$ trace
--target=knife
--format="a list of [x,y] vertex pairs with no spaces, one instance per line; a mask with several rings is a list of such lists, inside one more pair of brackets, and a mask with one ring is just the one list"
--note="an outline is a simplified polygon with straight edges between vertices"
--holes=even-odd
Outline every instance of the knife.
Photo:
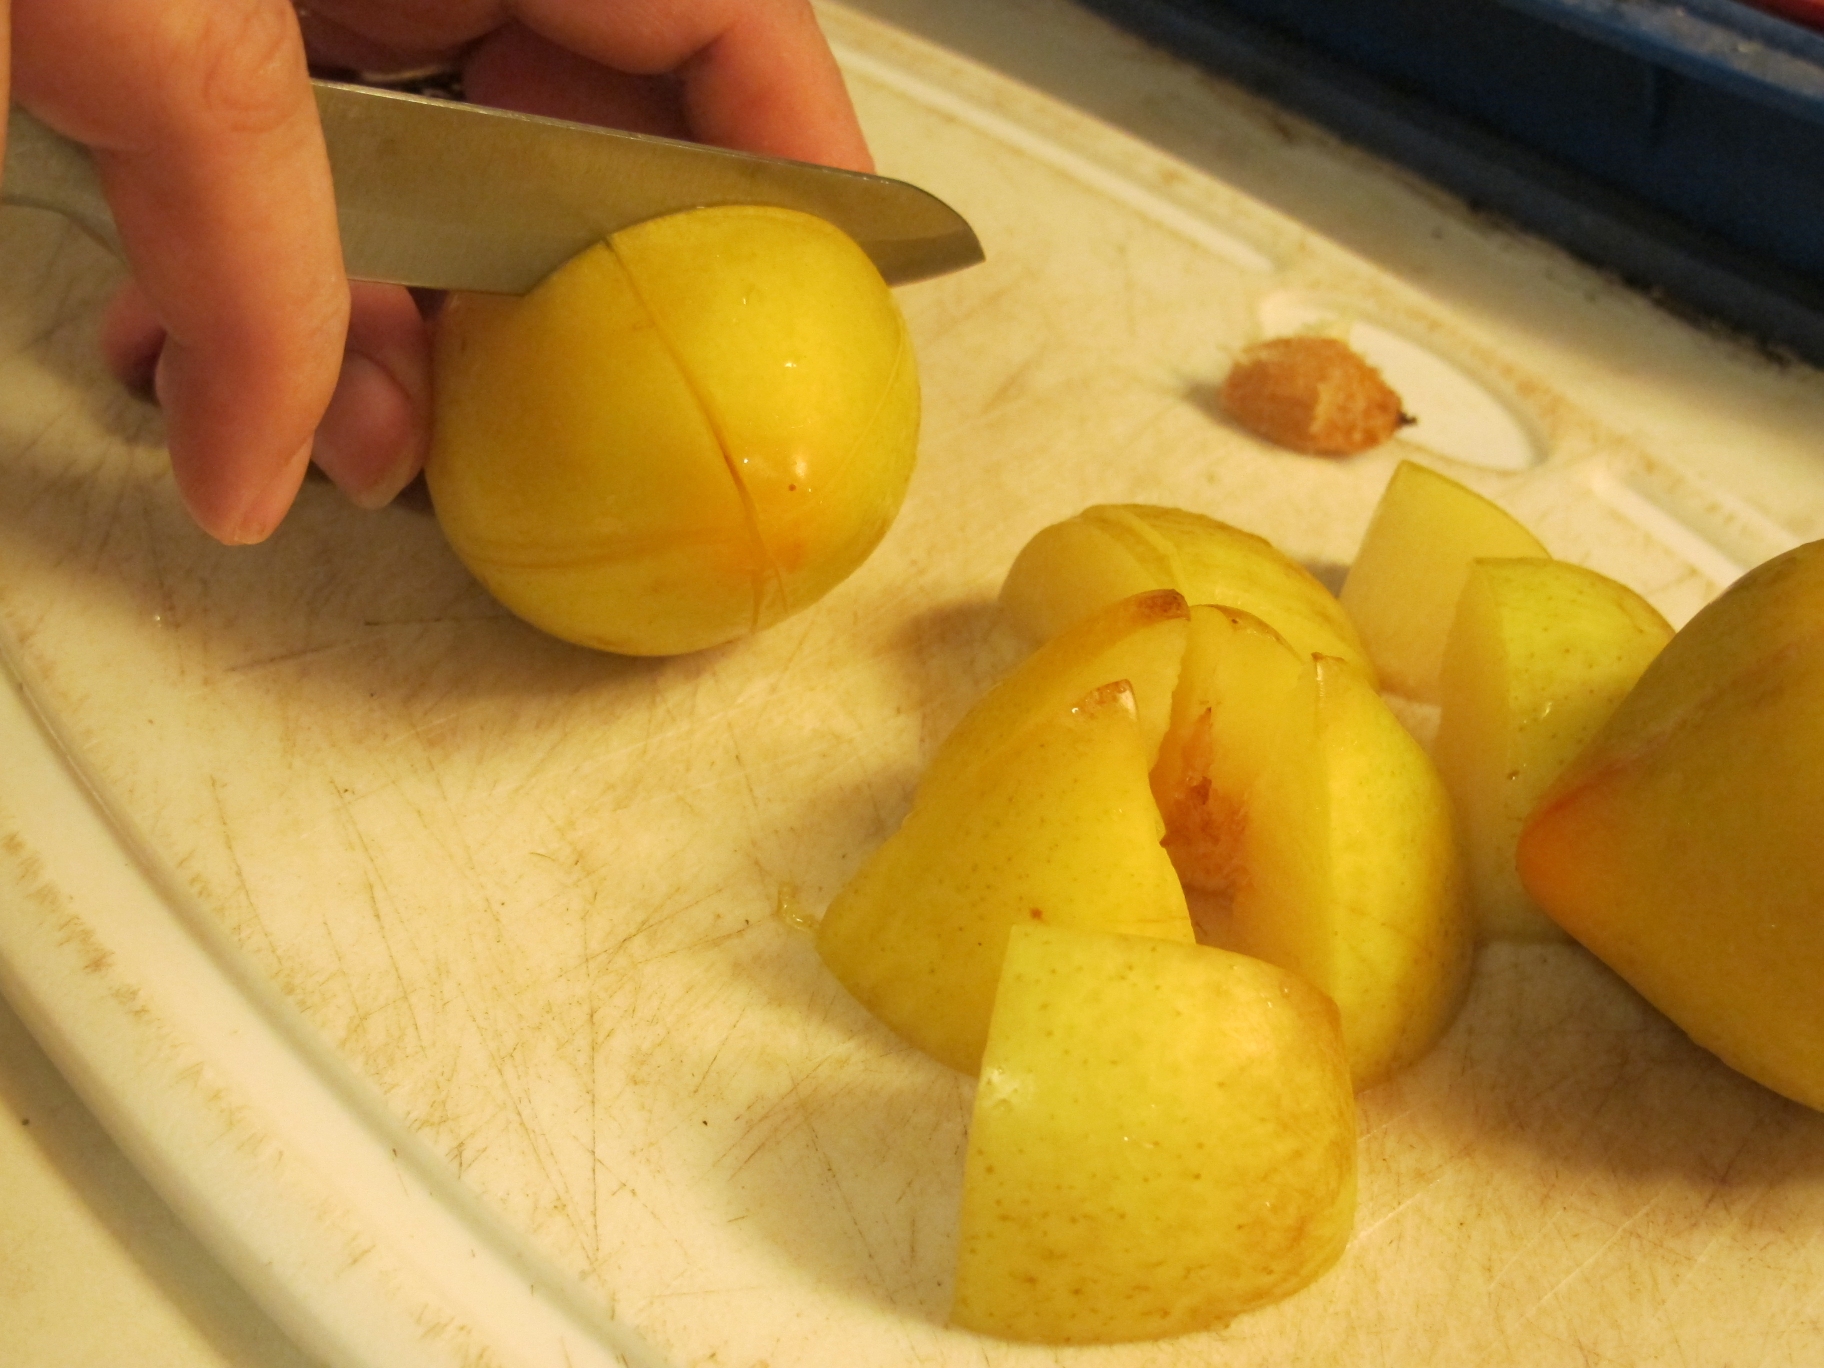
[[[837,225],[860,245],[890,284],[903,284],[966,267],[984,259],[981,245],[965,220],[939,199],[912,185],[887,178],[439,99],[325,81],[313,81],[332,171],[346,270],[352,278],[432,288],[523,294],[570,257],[622,228],[666,213],[717,204],[766,204],[809,212]],[[119,237],[87,151],[16,106],[10,109],[0,201],[59,211],[119,255]]]

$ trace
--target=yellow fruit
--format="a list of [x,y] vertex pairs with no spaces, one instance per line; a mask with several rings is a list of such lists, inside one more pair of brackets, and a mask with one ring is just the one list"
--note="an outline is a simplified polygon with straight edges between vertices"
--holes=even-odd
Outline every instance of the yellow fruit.
[[1330,878],[1332,935],[1325,968],[1311,968],[1313,980],[1338,1003],[1358,1088],[1380,1081],[1422,1057],[1449,1028],[1469,991],[1474,959],[1474,935],[1447,793],[1430,759],[1358,672],[1319,660],[1319,721],[1330,813],[1327,863]]
[[1147,787],[1148,758],[1130,687],[1123,679],[1029,720],[979,763],[932,774],[918,789],[910,815],[830,905],[818,929],[817,946],[827,966],[860,1002],[907,1040],[955,1069],[973,1074],[979,1066],[1009,927],[1038,922],[1192,941],[1193,933],[1181,886],[1160,843],[1163,828]]
[[1423,466],[1403,461],[1397,468],[1378,505],[1340,594],[1341,604],[1358,629],[1386,690],[1416,700],[1435,704],[1446,637],[1471,563],[1479,558],[1548,557],[1545,547],[1515,519],[1484,497]]
[[1746,1075],[1810,1107],[1824,1109],[1824,801],[1824,544],[1814,542],[1770,561],[1736,583],[1674,637],[1588,745],[1550,787],[1520,833],[1517,866],[1526,888],[1547,913],[1703,1046]]
[[1521,825],[1546,787],[1588,742],[1672,636],[1672,629],[1655,609],[1632,590],[1594,571],[1560,561],[1537,558],[1476,561],[1465,584],[1446,646],[1441,675],[1441,719],[1433,752],[1457,811],[1476,914],[1485,940],[1561,939],[1563,932],[1539,911],[1520,883],[1514,856]]
[[1150,1338],[1206,1329],[1300,1289],[1336,1262],[1350,1237],[1355,1198],[1355,1113],[1333,1005],[1299,979],[1267,964],[1212,948],[1040,926],[1019,926],[1010,936],[975,1103],[966,1162],[953,1321],[966,1328],[1010,1339],[1083,1344]]
[[1148,766],[1153,762],[1168,724],[1189,625],[1189,610],[1179,594],[1165,589],[1113,602],[1091,613],[1036,650],[967,713],[934,756],[922,780],[926,786],[949,783],[954,772],[975,767],[1013,739],[1030,723],[1072,706],[1081,697],[1103,684],[1125,679],[1132,686],[1138,725]]
[[1317,680],[1314,660],[1293,650],[1269,626],[1239,610],[1201,605],[1192,609],[1191,628],[1168,730],[1153,775],[1153,789],[1166,825],[1165,844],[1187,888],[1212,896],[1232,911],[1237,900],[1256,908],[1255,917],[1276,923],[1299,922],[1316,895],[1327,814],[1317,735]]
[[1360,672],[1330,658],[1302,658],[1260,621],[1232,610],[1194,607],[1184,669],[1152,783],[1167,830],[1166,847],[1194,901],[1203,939],[1296,972],[1336,1002],[1356,1087],[1369,1087],[1421,1056],[1449,1026],[1468,988],[1473,944],[1447,795],[1430,761]]
[[859,565],[885,533],[903,498],[915,455],[919,410],[917,372],[905,327],[887,286],[859,247],[823,220],[781,209],[738,206],[697,210],[636,225],[572,260],[523,298],[455,295],[437,324],[435,429],[426,474],[439,520],[454,550],[502,603],[541,628],[581,644],[629,654],[669,654],[711,646],[762,628],[814,602]]
[[1350,661],[1372,676],[1373,668],[1351,622],[1327,587],[1265,539],[1193,512],[1147,505],[1101,505],[1038,532],[1019,554],[1001,590],[1001,604],[1013,626],[1034,643],[1048,640],[1092,610],[1146,589],[1175,589],[1191,604],[1219,604],[1240,609],[1267,622],[1301,653],[1321,653]]

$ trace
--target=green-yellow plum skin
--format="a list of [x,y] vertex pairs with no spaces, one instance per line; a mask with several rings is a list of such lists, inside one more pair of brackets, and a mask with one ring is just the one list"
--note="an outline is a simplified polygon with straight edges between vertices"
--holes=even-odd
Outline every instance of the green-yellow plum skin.
[[1337,1261],[1351,1234],[1356,1187],[1354,1102],[1335,1006],[1297,976],[1257,960],[1210,947],[1044,926],[1020,926],[1010,935],[973,1114],[965,1173],[953,1321],[994,1337],[1059,1343],[1102,1343],[1162,1337],[1210,1328],[1304,1287]]
[[453,295],[436,325],[434,434],[425,472],[439,521],[456,553],[503,604],[538,627],[577,643],[625,654],[674,654],[713,646],[755,631],[811,604],[858,567],[886,532],[905,496],[916,453],[920,403],[913,348],[892,295],[865,254],[837,229],[805,213],[730,205],[667,216],[623,231],[566,264],[524,298]]

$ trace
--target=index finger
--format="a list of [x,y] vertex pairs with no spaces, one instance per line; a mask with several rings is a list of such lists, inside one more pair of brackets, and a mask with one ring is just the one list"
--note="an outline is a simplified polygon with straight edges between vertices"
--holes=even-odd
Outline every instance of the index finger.
[[402,60],[458,51],[514,20],[553,43],[612,70],[645,76],[680,75],[692,137],[722,146],[863,171],[875,170],[847,89],[809,0],[617,0],[421,0],[318,0],[309,7],[313,23],[333,26],[343,48],[363,41]]
[[156,375],[176,481],[196,521],[224,542],[257,542],[273,529],[292,500],[309,458],[312,434],[334,388],[343,353],[348,307],[328,165],[295,18],[287,0],[171,0],[154,6],[95,0],[13,0],[14,94],[48,123],[91,148],[133,272],[169,334]]
[[675,73],[682,78],[687,115],[695,138],[717,145],[865,171],[874,167],[839,68],[807,0],[638,0],[616,5],[583,4],[573,0],[517,0],[509,6],[528,27],[606,66],[638,74]]
[[339,26],[344,39],[366,40],[400,56],[455,52],[515,19],[542,37],[613,71],[646,76],[676,74],[681,78],[691,133],[700,140],[722,146],[867,171],[873,164],[838,66],[806,0],[463,0],[315,0],[311,15]]

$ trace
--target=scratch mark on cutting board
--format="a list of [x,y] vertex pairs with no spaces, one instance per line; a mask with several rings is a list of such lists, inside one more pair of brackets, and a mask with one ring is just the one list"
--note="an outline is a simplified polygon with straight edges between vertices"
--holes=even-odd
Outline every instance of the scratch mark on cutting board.
[[746,1123],[739,1139],[725,1148],[713,1161],[719,1167],[745,1146],[747,1151],[726,1173],[732,1179],[772,1144],[779,1136],[809,1123],[809,1110],[804,1104],[803,1092],[806,1086],[838,1058],[834,1055],[825,1055],[814,1062],[809,1069],[794,1079],[789,1088],[771,1099],[769,1105],[756,1117]]
[[108,548],[120,537],[124,537],[130,503],[137,492],[128,481],[113,483],[106,513],[99,518],[100,534],[90,554],[90,564],[98,569],[105,564]]
[[[1549,1236],[1563,1234],[1554,1215],[1533,1224],[1528,1233],[1489,1277],[1488,1286],[1491,1293],[1502,1286],[1516,1266],[1526,1262]],[[1567,1205],[1567,1200],[1562,1194],[1563,1183],[1553,1179],[1546,1182],[1540,1195],[1541,1208],[1557,1211]]]
[[918,346],[931,348],[978,317],[985,316],[997,320],[1003,315],[1002,302],[1016,297],[1032,273],[1031,268],[1023,268],[990,292],[972,298],[967,307],[953,310],[940,320],[921,327]]
[[234,872],[236,881],[253,925],[264,943],[274,965],[283,965],[284,961],[254,898],[242,864],[222,794],[220,779],[211,774],[208,780],[211,799],[217,813],[224,846]]
[[[589,1236],[584,1246],[589,1250],[592,1265],[599,1266],[602,1254],[601,1238],[604,1222],[602,1174],[606,1167],[601,1157],[600,1117],[603,1100],[597,1085],[604,1039],[601,1030],[601,996],[589,971],[596,958],[591,942],[597,921],[593,890],[584,891],[590,904],[576,920],[582,971],[585,1008],[585,1068],[581,1082],[586,1116],[588,1156],[587,1174],[589,1221]],[[577,871],[586,866],[586,853],[570,821],[546,814]],[[573,890],[567,889],[553,897],[574,895]]]
[[394,742],[396,746],[412,741],[426,741],[465,718],[480,713],[492,713],[498,706],[489,700],[479,700],[442,711],[427,708],[427,714],[423,719],[399,734]]
[[774,1288],[768,1283],[752,1283],[673,1290],[656,1290],[647,1294],[644,1299],[651,1304],[682,1298],[697,1299],[771,1292]]
[[[481,1119],[460,1141],[461,1163],[467,1164],[470,1143],[499,1118],[509,1115],[559,1199],[560,1209],[570,1215],[575,1199],[554,1173],[555,1156],[540,1152],[538,1127],[527,1113],[521,1085],[509,1063],[518,1056],[516,1047],[504,1054],[494,1047],[498,1038],[486,1013],[479,1011],[466,982],[457,983],[462,1012],[487,1061],[486,1068],[506,1104]],[[427,751],[422,754],[438,810],[435,814],[414,803],[419,822],[462,872],[462,882],[472,892],[471,905],[481,909],[497,944],[512,944],[512,933],[499,900],[489,895],[489,885],[477,853],[464,832],[460,809],[450,793],[443,769]],[[586,1231],[572,1218],[569,1222],[583,1248],[595,1254],[594,1230]],[[459,1077],[454,1062],[442,1095],[455,1104]]]
[[[12,461],[23,464],[37,453],[39,447],[45,444],[61,423],[67,421],[67,414],[59,413],[29,435],[20,437],[13,448]],[[36,487],[32,493],[33,504],[45,501],[61,491]]]
[[53,300],[44,301],[49,310],[45,323],[26,334],[17,350],[21,355],[43,351],[54,352],[53,343],[60,337],[82,328],[86,321],[87,302],[77,295],[77,282],[84,278],[80,272],[62,267],[61,261],[69,253],[65,244],[60,244],[53,250],[45,272],[46,276],[63,276],[60,289]]
[[867,1230],[860,1211],[856,1207],[844,1182],[842,1169],[828,1152],[814,1125],[808,1127],[813,1148],[825,1171],[828,1186],[834,1188],[841,1202],[849,1224],[864,1252],[871,1272],[871,1281],[875,1286],[888,1287],[892,1285],[887,1272],[867,1235]]
[[359,641],[350,639],[309,647],[305,647],[240,662],[223,667],[223,672],[227,674],[249,673],[312,658],[355,649],[364,644]]
[[383,893],[389,903],[394,897],[386,884],[377,859],[341,788],[332,782],[330,786],[352,845],[362,856],[362,874],[374,923],[405,1007],[419,1053],[428,1053],[428,1039],[419,1018],[406,976],[396,951],[381,899]]
[[[508,1112],[517,1126],[548,1188],[557,1195],[554,1211],[570,1229],[580,1247],[587,1251],[593,1261],[599,1257],[599,1230],[585,1228],[580,1218],[574,1192],[562,1171],[545,1130],[530,1115],[515,1079],[517,1071],[508,1067],[508,1059],[495,1049],[490,1039],[484,1037],[485,1047],[502,1085]],[[509,1049],[508,1057],[517,1052]]]
[[980,407],[980,413],[984,415],[997,413],[1007,401],[1021,390],[1027,377],[1035,370],[1048,349],[1041,345],[1031,351],[1017,363]]
[[415,805],[415,812],[427,833],[442,847],[448,851],[450,837],[454,839],[456,862],[465,873],[465,881],[488,914],[497,935],[505,940],[510,932],[497,901],[488,896],[487,883],[481,863],[463,830],[461,810],[448,791],[441,766],[427,751],[423,757],[430,781],[441,810],[435,817]]
[[790,637],[790,646],[780,663],[757,681],[760,685],[758,701],[770,704],[781,698],[800,694],[804,688],[797,668],[808,647],[808,632],[801,617],[786,620],[792,625],[787,629],[795,634]]
[[519,1048],[511,1047],[504,1053],[496,1047],[496,1038],[472,997],[467,984],[458,981],[458,996],[486,1055],[493,1077],[500,1082],[500,1096],[548,1189],[556,1195],[553,1212],[569,1227],[579,1247],[587,1251],[592,1262],[600,1261],[599,1226],[584,1226],[575,1193],[563,1174],[546,1131],[529,1112],[513,1062]]
[[[1797,1348],[1793,1342],[1795,1334],[1809,1326],[1815,1326],[1816,1309],[1824,1298],[1824,1286],[1814,1286],[1813,1290],[1795,1307],[1777,1334],[1768,1336],[1768,1347],[1750,1368],[1763,1368],[1773,1361],[1775,1352],[1782,1340]],[[1824,1241],[1824,1230],[1814,1232],[1804,1247],[1808,1252]],[[1784,1361],[1798,1361],[1800,1356],[1791,1352]]]
[[340,981],[352,1009],[352,1016],[346,1028],[342,1048],[347,1049],[354,1040],[365,1033],[368,1017],[365,1006],[359,1001],[355,980],[343,955],[341,944],[335,932],[336,925],[335,908],[325,905],[320,908],[319,919],[324,939],[335,962],[334,981]]
[[[688,1262],[695,1258],[695,1252],[675,1232],[660,1210],[629,1185],[623,1182],[616,1187],[615,1192],[624,1192],[649,1218],[649,1227],[657,1230],[665,1236],[672,1249],[681,1260]],[[603,1270],[599,1257],[597,1263],[598,1270]]]
[[1368,1225],[1355,1231],[1354,1240],[1364,1240],[1383,1225],[1397,1216],[1408,1207],[1420,1201],[1432,1190],[1447,1178],[1453,1176],[1454,1170],[1446,1166],[1423,1182],[1419,1188]]
[[1722,1189],[1729,1187],[1734,1183],[1737,1169],[1744,1159],[1771,1130],[1768,1119],[1763,1115],[1756,1117],[1751,1125],[1744,1131],[1715,1179],[1715,1187],[1711,1195],[1712,1203],[1722,1197]]
[[743,1002],[735,1016],[721,1036],[699,1074],[691,1090],[694,1096],[703,1093],[716,1064],[729,1042],[736,1034],[749,1009],[747,1003]]
[[604,964],[619,959],[628,970],[646,967],[681,954],[694,953],[746,934],[752,928],[747,925],[709,937],[642,955],[624,954],[639,939],[697,907],[720,897],[727,889],[718,886],[681,902],[657,906],[643,913],[637,923],[610,943],[592,951],[584,967],[593,975],[601,972]]
[[1671,1187],[1669,1183],[1647,1201],[1642,1203],[1630,1217],[1615,1227],[1596,1249],[1583,1259],[1568,1273],[1543,1294],[1536,1298],[1533,1304],[1520,1318],[1519,1324],[1527,1324],[1550,1302],[1607,1254],[1628,1232],[1643,1217],[1658,1204],[1660,1200]]
[[[601,1063],[602,1038],[599,1029],[599,997],[591,983],[585,986],[587,1043],[587,1073],[584,1083],[584,1096],[588,1117],[589,1162],[588,1167],[591,1232],[597,1247],[595,1257],[599,1261],[599,1243],[603,1226],[602,1189],[600,1176],[604,1165],[600,1135],[601,1096],[597,1084]],[[582,918],[582,946],[584,962],[588,961],[591,916]]]

